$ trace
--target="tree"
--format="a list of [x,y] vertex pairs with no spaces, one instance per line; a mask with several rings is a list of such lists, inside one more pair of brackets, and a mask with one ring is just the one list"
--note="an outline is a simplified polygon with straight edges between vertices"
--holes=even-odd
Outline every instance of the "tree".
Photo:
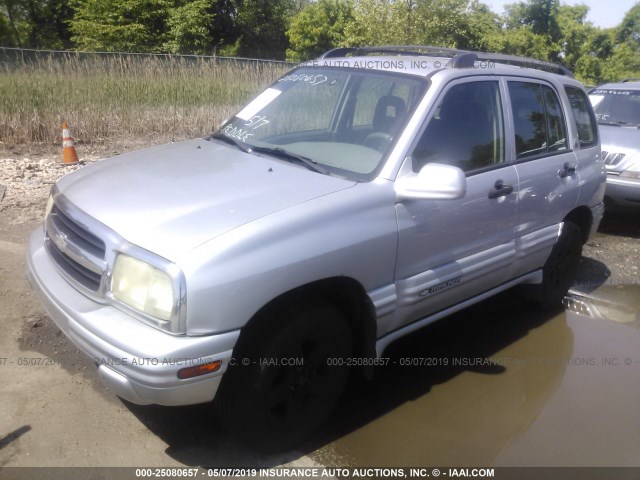
[[606,60],[603,67],[602,77],[604,81],[618,81],[624,78],[640,78],[640,53],[635,45],[631,42],[625,42],[615,46],[611,57]]
[[14,45],[29,48],[67,48],[71,46],[71,33],[68,27],[68,22],[73,15],[73,11],[67,0],[0,0],[0,38],[5,37],[3,44]]
[[617,74],[619,78],[640,78],[640,2],[637,2],[626,14],[620,26],[616,29],[615,36],[616,44],[613,49],[613,53],[605,71],[606,75]]
[[[561,61],[561,49],[560,43],[562,35],[558,22],[559,6],[559,0],[529,0],[525,2],[519,2],[505,6],[506,12],[506,26],[509,38],[504,43],[506,47],[505,53],[514,53],[520,55],[534,56],[546,60]],[[530,49],[531,54],[527,55],[525,52]]]
[[448,47],[457,47],[460,43],[464,43],[468,35],[469,0],[421,0],[416,2],[417,17],[415,21],[415,33],[414,38],[427,45],[436,45]]
[[591,34],[593,29],[591,24],[587,24],[586,19],[589,8],[585,5],[572,6],[564,5],[559,8],[557,22],[561,32],[561,38],[560,42],[562,50],[562,58],[566,67],[573,70],[577,61],[587,52],[585,47]]
[[462,0],[359,0],[354,7],[354,19],[345,27],[346,41],[349,45],[420,44],[454,47],[461,44],[467,46],[476,42],[479,36],[472,33],[468,30],[473,27],[487,26],[485,17],[477,25],[470,21],[472,10],[480,8],[478,1]]
[[350,0],[319,0],[318,2],[309,4],[291,19],[291,23],[287,33],[289,39],[290,47],[287,51],[287,59],[291,61],[302,61],[317,57],[322,53],[337,46],[344,45],[345,41],[345,29],[349,22],[353,21],[353,5]]
[[206,0],[194,0],[169,11],[167,22],[169,40],[164,45],[169,52],[177,54],[205,54],[210,53],[212,42],[209,28],[213,21],[214,14],[209,12],[209,2]]
[[167,22],[169,15],[168,9],[172,6],[168,0],[78,0],[75,9],[75,15],[71,23],[72,39],[80,49],[98,51],[149,52],[161,52],[165,43],[169,40],[167,33],[168,29]]
[[237,26],[240,37],[237,42],[236,53],[241,56],[253,58],[267,58],[284,60],[288,46],[288,40],[285,32],[288,27],[288,20],[293,8],[293,3],[289,0],[243,0],[237,10]]
[[394,31],[393,26],[391,26],[392,9],[391,4],[388,0],[359,0],[354,4],[353,16],[353,20],[345,25],[345,43],[355,47],[359,46],[389,44],[395,42],[388,40],[390,34],[393,35]]
[[80,49],[99,51],[154,52],[199,54],[212,53],[214,46],[221,44],[225,41],[224,36],[229,35],[232,41],[236,39],[228,32],[233,30],[231,17],[234,13],[229,0],[212,1],[208,0],[76,0],[75,14],[71,23],[72,39]]
[[574,6],[564,5],[559,8],[558,22],[562,35],[560,43],[562,60],[565,66],[575,74],[579,79],[588,84],[593,85],[601,83],[606,60],[612,55],[613,49],[612,36],[610,32],[596,27],[586,20],[589,8],[583,4]]
[[499,15],[491,11],[489,7],[479,1],[474,0],[469,7],[466,19],[465,34],[456,40],[457,46],[460,48],[479,51],[491,51],[492,40],[501,35],[502,31],[501,27],[502,23]]
[[620,43],[629,42],[637,44],[640,44],[640,2],[638,2],[627,12],[620,26],[618,27],[616,35],[616,41]]
[[503,30],[500,35],[492,37],[488,40],[489,46],[491,51],[508,54],[547,60],[552,56],[552,47],[545,37],[534,33],[531,26],[522,26],[518,28]]
[[5,2],[0,2],[0,44],[5,46],[12,47],[18,46],[21,44],[19,35],[16,27],[9,14],[6,10]]
[[226,45],[233,44],[238,39],[239,35],[238,28],[236,24],[236,18],[237,14],[236,7],[234,0],[215,0],[209,2],[210,6],[207,12],[212,16],[212,20],[209,26],[209,34],[212,40],[212,44],[214,51]]

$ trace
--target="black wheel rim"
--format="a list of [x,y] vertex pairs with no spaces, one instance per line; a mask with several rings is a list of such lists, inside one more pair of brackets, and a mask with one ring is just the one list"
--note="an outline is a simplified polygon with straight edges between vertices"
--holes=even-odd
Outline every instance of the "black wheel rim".
[[289,353],[267,360],[263,370],[263,383],[266,403],[265,404],[270,421],[282,429],[288,430],[297,428],[308,421],[318,409],[323,408],[332,394],[332,372],[328,365],[328,359],[335,355],[335,350],[329,339],[321,335],[302,338],[288,349]]

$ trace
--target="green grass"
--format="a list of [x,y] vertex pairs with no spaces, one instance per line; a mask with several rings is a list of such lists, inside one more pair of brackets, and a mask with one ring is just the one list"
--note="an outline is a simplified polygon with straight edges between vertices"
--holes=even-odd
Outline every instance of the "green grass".
[[63,121],[67,121],[75,138],[86,143],[101,143],[116,137],[168,135],[177,139],[206,135],[276,78],[288,69],[285,65],[273,63],[252,63],[213,58],[154,56],[108,55],[66,53],[55,55],[44,54],[28,61],[0,63],[0,141],[6,144],[17,144],[35,142],[58,142],[61,135],[60,126]]

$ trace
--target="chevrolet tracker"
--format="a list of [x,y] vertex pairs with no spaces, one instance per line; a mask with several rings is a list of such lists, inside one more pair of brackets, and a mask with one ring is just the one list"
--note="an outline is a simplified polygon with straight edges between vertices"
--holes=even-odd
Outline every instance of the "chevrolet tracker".
[[[317,431],[337,404],[350,373],[349,365],[361,365],[367,376],[390,342],[461,309],[519,284],[541,305],[558,306],[573,281],[584,244],[601,222],[606,176],[594,113],[584,89],[566,69],[552,64],[509,56],[429,47],[338,48],[278,79],[209,137],[152,148],[97,162],[63,177],[52,189],[43,225],[31,235],[27,258],[28,276],[54,322],[84,352],[95,359],[101,380],[117,395],[136,404],[184,405],[213,401],[222,420],[232,432],[260,449],[288,449]],[[374,68],[361,68],[371,58]]]

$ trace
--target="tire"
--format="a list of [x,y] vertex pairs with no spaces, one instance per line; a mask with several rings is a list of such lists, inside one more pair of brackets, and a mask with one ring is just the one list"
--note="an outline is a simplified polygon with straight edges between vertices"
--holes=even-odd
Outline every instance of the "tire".
[[[329,304],[263,318],[255,325],[250,325],[242,334],[234,353],[235,365],[229,367],[224,376],[215,400],[220,420],[233,436],[257,449],[266,452],[276,452],[290,449],[309,437],[323,425],[338,402],[349,376],[349,367],[329,365],[328,359],[350,357],[352,350],[352,338],[347,319],[341,311]],[[297,364],[291,365],[291,358]]]
[[565,222],[560,237],[554,246],[543,268],[543,280],[541,284],[532,286],[531,291],[531,297],[539,306],[545,309],[559,308],[563,299],[574,281],[582,255],[583,238],[580,228],[572,222]]

